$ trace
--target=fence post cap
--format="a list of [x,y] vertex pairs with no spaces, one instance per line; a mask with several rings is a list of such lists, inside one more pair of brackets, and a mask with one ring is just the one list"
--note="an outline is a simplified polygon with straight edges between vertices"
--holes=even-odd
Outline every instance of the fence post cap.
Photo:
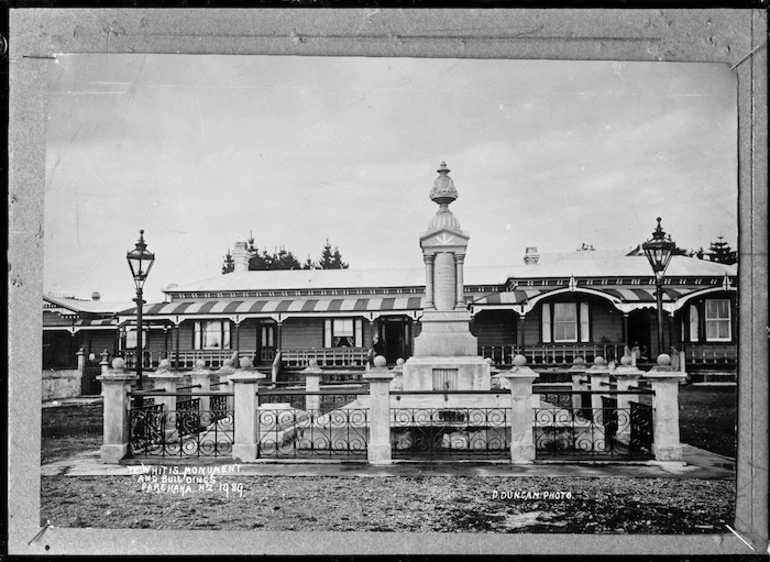
[[399,357],[396,361],[396,366],[403,366],[405,362],[404,359]]
[[626,366],[631,365],[632,361],[631,357],[627,355],[625,355],[621,357],[620,362],[622,366]]
[[205,369],[206,366],[206,362],[202,359],[198,359],[195,363],[194,368],[195,366],[195,370],[201,370]]
[[233,373],[235,372],[235,368],[233,366],[233,360],[229,358],[225,360],[224,359],[223,365],[219,368],[218,373],[222,374],[227,373]]
[[525,356],[521,354],[518,354],[513,358],[512,363],[514,367],[522,367],[526,365],[527,361]]
[[237,372],[228,376],[227,378],[234,383],[243,384],[256,383],[265,378],[266,378],[266,375],[255,370],[250,371],[245,371]]
[[395,376],[392,371],[388,371],[386,366],[387,362],[384,356],[379,355],[374,358],[374,367],[362,375],[363,380],[390,380]]
[[253,367],[253,361],[248,357],[243,357],[242,359],[241,357],[239,364],[241,369],[245,370],[252,369]]
[[80,347],[78,351],[77,350],[76,355],[85,355],[85,351],[83,347]]
[[98,380],[110,382],[108,381],[129,381],[138,379],[138,375],[132,372],[126,372],[125,367],[125,362],[121,357],[116,357],[112,363],[112,371],[109,371],[105,374],[95,377]]
[[308,360],[308,364],[306,368],[301,372],[305,375],[322,375],[322,369],[318,364],[316,358],[312,358]]
[[672,360],[670,355],[669,355],[665,353],[662,353],[658,355],[657,360],[657,365],[662,366],[666,366],[671,365]]

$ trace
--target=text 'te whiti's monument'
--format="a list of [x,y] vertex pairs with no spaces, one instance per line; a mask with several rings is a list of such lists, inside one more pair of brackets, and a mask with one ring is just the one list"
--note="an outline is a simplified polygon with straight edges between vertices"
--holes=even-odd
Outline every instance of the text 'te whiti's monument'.
[[449,204],[459,197],[445,163],[442,162],[429,197],[440,206],[428,226],[428,230],[419,237],[425,263],[426,291],[420,334],[415,338],[413,356],[404,363],[403,376],[403,390],[488,390],[490,386],[490,368],[488,363],[478,355],[476,337],[470,333],[470,314],[464,301],[463,268],[468,243],[470,236],[462,230],[458,220],[449,208]]

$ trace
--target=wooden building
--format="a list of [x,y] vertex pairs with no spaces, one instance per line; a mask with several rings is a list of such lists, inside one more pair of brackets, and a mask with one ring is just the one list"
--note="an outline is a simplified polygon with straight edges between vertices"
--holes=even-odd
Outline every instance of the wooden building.
[[[567,365],[579,356],[589,361],[600,354],[608,360],[619,359],[627,346],[639,356],[639,362],[652,361],[660,351],[670,352],[672,346],[685,351],[688,368],[716,366],[734,368],[736,357],[737,317],[737,267],[682,256],[674,256],[666,273],[663,298],[664,320],[664,350],[657,349],[657,321],[654,277],[645,256],[588,251],[540,255],[531,247],[519,266],[465,269],[464,300],[472,314],[471,331],[478,339],[479,353],[499,364],[509,364],[514,354],[523,353],[532,364],[546,366]],[[216,367],[233,354],[252,357],[257,365],[268,366],[278,357],[283,366],[301,366],[314,357],[323,365],[364,365],[376,336],[389,363],[410,357],[414,339],[419,333],[425,293],[423,269],[341,270],[237,271],[199,282],[166,288],[167,302],[145,304],[145,365],[150,368],[167,356],[181,367],[191,367],[198,358]],[[130,332],[136,310],[128,309],[118,313],[118,323],[123,334]],[[113,337],[130,363],[133,358],[125,335]]]

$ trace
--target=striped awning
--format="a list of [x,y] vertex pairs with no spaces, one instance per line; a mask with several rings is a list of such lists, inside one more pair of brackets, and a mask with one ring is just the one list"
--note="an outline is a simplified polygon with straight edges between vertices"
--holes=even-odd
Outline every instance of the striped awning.
[[530,299],[555,289],[552,287],[537,289],[527,288],[488,294],[477,299],[472,302],[473,305],[508,305],[521,304],[526,302]]
[[67,330],[72,332],[76,332],[82,330],[115,329],[118,325],[118,318],[107,318],[105,319],[80,319],[73,322],[69,322],[65,324],[60,322],[53,323],[49,323],[44,320],[43,330]]
[[[654,287],[633,287],[626,285],[578,285],[573,288],[577,291],[596,292],[604,294],[623,303],[654,303],[656,299]],[[536,297],[557,291],[562,295],[566,286],[537,288],[518,288],[512,291],[507,291],[489,294],[473,301],[474,306],[499,306],[524,304]],[[664,301],[673,302],[694,292],[702,290],[707,287],[701,285],[688,285],[673,287],[664,287]]]
[[[277,313],[314,314],[349,312],[360,312],[417,311],[423,308],[423,296],[395,297],[350,297],[339,298],[293,298],[253,299],[227,299],[199,301],[179,301],[146,305],[143,310],[143,315],[147,317],[160,316],[232,315],[269,314]],[[121,312],[122,316],[136,315],[136,308]]]

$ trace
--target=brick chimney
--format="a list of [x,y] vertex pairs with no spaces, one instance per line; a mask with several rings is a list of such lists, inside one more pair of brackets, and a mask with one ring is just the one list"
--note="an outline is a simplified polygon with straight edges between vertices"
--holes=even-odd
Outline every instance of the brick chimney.
[[539,258],[540,256],[537,251],[537,247],[527,247],[525,253],[523,260],[526,265],[535,265],[539,263]]
[[251,255],[248,247],[247,242],[236,242],[232,254],[234,265],[234,272],[244,271],[248,271],[248,266]]

